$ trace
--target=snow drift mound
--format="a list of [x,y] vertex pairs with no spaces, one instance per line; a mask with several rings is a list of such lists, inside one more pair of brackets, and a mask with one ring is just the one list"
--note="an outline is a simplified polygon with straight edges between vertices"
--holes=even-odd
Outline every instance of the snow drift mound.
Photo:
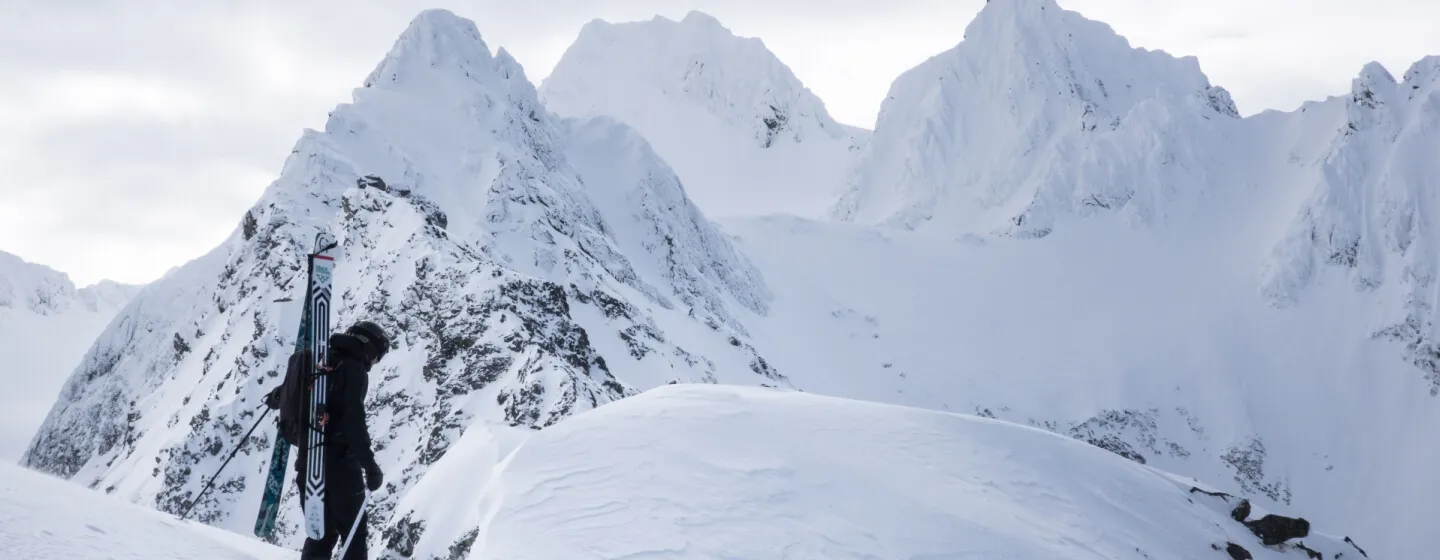
[[[488,559],[679,558],[953,558],[1102,559],[1221,558],[1230,542],[1247,549],[1256,559],[1306,559],[1297,542],[1331,557],[1360,557],[1348,543],[1317,533],[1267,548],[1216,499],[1187,491],[1193,484],[1069,438],[996,420],[777,390],[701,385],[661,387],[568,419],[516,443],[504,437],[466,441],[478,450],[475,469],[454,468],[455,488],[474,488],[499,449],[505,451],[478,504],[432,517],[442,530],[413,524],[411,557]],[[417,504],[411,518],[423,519],[435,504]]]
[[847,180],[844,195],[831,210],[836,219],[958,234],[967,232],[1035,237],[1047,235],[1063,217],[1114,210],[1142,223],[1163,218],[1175,199],[1200,191],[1213,169],[1211,154],[1197,148],[1215,144],[1216,123],[1239,118],[1227,92],[1209,83],[1194,57],[1175,58],[1163,52],[1134,48],[1107,25],[1061,8],[1052,0],[998,0],[987,3],[966,29],[964,41],[901,75],[893,84],[879,114],[875,129]]
[[76,367],[95,338],[123,306],[139,291],[139,287],[106,280],[91,286],[77,289],[67,275],[42,265],[27,262],[9,253],[0,252],[0,361],[0,385],[7,389],[0,401],[0,422],[5,428],[0,434],[0,462],[11,462],[18,458],[42,421],[70,371]]
[[6,464],[0,464],[0,555],[9,560],[186,560],[205,559],[226,560],[283,559],[294,558],[292,552],[196,523],[181,521],[172,516],[136,506],[37,472]]
[[539,89],[547,106],[561,115],[579,117],[602,115],[614,117],[638,129],[680,176],[696,203],[711,216],[781,212],[819,217],[838,191],[841,175],[857,142],[851,130],[834,121],[821,102],[759,39],[738,37],[709,15],[693,11],[679,22],[660,17],[641,22],[613,23],[597,20],[588,23]]

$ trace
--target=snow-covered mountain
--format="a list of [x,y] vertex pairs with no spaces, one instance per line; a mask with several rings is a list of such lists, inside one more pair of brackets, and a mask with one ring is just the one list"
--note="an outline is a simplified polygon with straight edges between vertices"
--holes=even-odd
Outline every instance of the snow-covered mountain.
[[[778,294],[776,316],[786,314],[787,295],[809,289],[857,309],[889,343],[866,343],[915,384],[894,400],[978,411],[1071,434],[1126,456],[1211,481],[1232,480],[1231,490],[1298,507],[1323,522],[1361,532],[1387,557],[1418,556],[1440,545],[1419,520],[1440,516],[1440,480],[1426,472],[1440,457],[1424,435],[1440,427],[1440,352],[1435,341],[1434,227],[1440,146],[1440,57],[1421,59],[1398,81],[1376,63],[1363,69],[1350,94],[1308,104],[1297,111],[1239,118],[1224,90],[1208,82],[1195,59],[1133,48],[1109,28],[1045,0],[990,1],[966,30],[965,41],[899,77],[831,215],[858,228],[778,220],[732,223]],[[843,368],[869,356],[832,343],[830,368]],[[788,356],[769,351],[798,387],[815,388]],[[1374,511],[1407,511],[1403,520],[1374,516]],[[885,392],[836,385],[877,399]],[[805,272],[788,262],[803,253]]]
[[1037,237],[1049,234],[1060,217],[1112,210],[1146,222],[1164,216],[1175,198],[1192,197],[1215,174],[1218,160],[1202,148],[1217,142],[1218,128],[1239,118],[1227,91],[1209,83],[1194,57],[1175,58],[1164,52],[1133,48],[1107,25],[1060,8],[1053,0],[1005,0],[988,4],[966,28],[963,42],[899,76],[883,102],[874,133],[846,181],[845,192],[831,212],[839,220],[929,230],[954,235],[971,232]]
[[[1312,524],[1307,536],[1269,547],[1231,515],[1239,499],[1204,495],[1205,485],[1137,464],[1072,439],[1000,421],[771,389],[690,385],[661,388],[572,417],[549,429],[529,434],[473,426],[400,508],[405,511],[403,557],[529,560],[564,558],[961,558],[1092,559],[1226,558],[1230,544],[1245,549],[1257,560],[1307,560],[1305,548],[1332,558],[1364,558],[1356,547]],[[1267,512],[1253,508],[1247,520],[1261,519]],[[458,492],[479,500],[448,500]]]
[[63,480],[9,464],[0,463],[0,548],[8,560],[97,560],[108,559],[191,560],[199,558],[222,560],[290,559],[294,552],[191,521],[185,523],[171,516],[78,487]]
[[[1155,467],[1352,536],[1375,558],[1421,558],[1440,545],[1427,523],[1440,515],[1439,450],[1426,439],[1436,428],[1432,263],[1437,99],[1434,59],[1420,62],[1400,81],[1369,67],[1351,95],[1243,119],[1191,59],[1134,49],[1107,28],[1044,0],[987,2],[960,45],[902,76],[857,160],[835,222],[781,216],[729,218],[717,228],[676,148],[728,137],[760,153],[811,139],[763,144],[741,101],[696,109],[678,78],[560,80],[590,74],[578,63],[543,87],[564,119],[549,112],[508,53],[491,55],[472,24],[440,10],[421,14],[350,102],[335,109],[324,131],[306,132],[284,170],[223,246],[153,285],[96,342],[31,447],[26,464],[172,512],[182,507],[253,420],[258,397],[274,385],[294,332],[279,298],[297,296],[311,236],[326,227],[342,240],[337,327],[369,317],[402,333],[374,379],[370,408],[386,478],[371,534],[392,558],[516,553],[517,539],[565,557],[576,543],[547,528],[594,522],[625,538],[594,545],[672,552],[684,544],[610,525],[637,512],[614,504],[637,495],[700,519],[755,531],[807,506],[738,483],[736,478],[811,472],[842,498],[856,483],[811,469],[801,453],[842,449],[853,462],[884,455],[898,472],[873,498],[909,506],[916,487],[897,485],[992,452],[1018,454],[993,469],[1024,471],[1002,484],[990,470],[942,472],[1031,490],[1068,515],[1032,518],[1057,557],[1081,556],[1054,535],[1111,547],[1151,543],[1106,535],[1177,531],[1184,548],[1113,549],[1117,557],[1224,557],[1225,552],[1196,548],[1237,536],[1224,526],[1230,503],[1207,514],[1154,481]],[[776,386],[832,396],[993,417],[1058,433],[1131,460],[1128,464],[1076,444],[1018,457],[1033,431],[935,428],[947,415],[881,418],[838,404],[820,420],[708,394],[689,413],[672,415],[643,392],[675,381]],[[198,510],[200,520],[249,534],[271,441],[264,431],[251,440]],[[633,61],[665,26],[690,25],[697,44],[718,27],[695,15],[685,21],[590,25],[587,37],[614,37],[567,53],[567,60],[625,44]],[[672,465],[718,465],[713,487],[741,498],[654,495],[615,473],[659,478]],[[935,506],[904,535],[924,540],[929,522],[974,528],[965,544],[995,537],[995,553],[1026,551],[1026,540],[963,510]],[[617,108],[651,107],[685,124],[676,105],[724,125],[719,131],[636,121]],[[975,500],[1030,520],[1027,499],[988,491]],[[669,43],[615,72],[640,72],[685,49]],[[827,517],[814,523],[855,534],[875,527],[869,517]],[[744,167],[721,151],[679,151],[713,167]],[[685,443],[640,422],[648,414],[680,424]],[[284,544],[297,544],[294,499],[283,508]],[[817,194],[828,167],[794,175]],[[993,436],[937,455],[924,446]],[[1300,551],[1247,548],[1256,557],[1306,557]],[[727,421],[754,434],[735,450]],[[717,74],[701,81],[748,101]],[[798,478],[782,478],[810,498],[824,494]],[[682,499],[736,513],[719,520]],[[838,546],[887,555],[828,532]],[[874,434],[828,415],[869,420]]]
[[597,20],[588,23],[540,87],[543,101],[552,110],[569,117],[611,116],[635,128],[678,173],[688,193],[709,216],[727,216],[779,212],[819,218],[834,198],[844,169],[869,132],[835,122],[822,103],[758,38],[738,37],[707,13],[691,12],[678,22],[658,16],[648,21],[613,23]]
[[12,254],[0,252],[0,357],[0,384],[7,388],[0,404],[0,462],[9,463],[19,458],[30,438],[40,425],[69,373],[77,366],[86,350],[114,315],[138,292],[139,287],[106,281],[78,289],[67,275],[43,265],[27,262]]
[[[489,420],[538,429],[569,415],[666,382],[787,383],[754,349],[741,319],[765,314],[771,298],[763,279],[685,197],[678,180],[637,133],[611,120],[561,120],[545,111],[519,65],[502,49],[492,56],[473,23],[441,9],[419,14],[349,102],[334,109],[323,131],[305,131],[279,176],[221,246],[152,284],[101,336],[69,380],[23,463],[169,512],[183,509],[233,446],[245,447],[192,514],[198,520],[250,534],[272,443],[269,429],[238,441],[256,417],[261,397],[277,384],[295,334],[281,299],[301,296],[305,255],[317,231],[330,230],[342,244],[335,281],[337,329],[366,318],[391,329],[396,346],[371,375],[371,427],[388,485],[376,495],[375,535],[393,534],[389,513],[472,422]],[[293,487],[280,516],[281,544],[299,545]]]

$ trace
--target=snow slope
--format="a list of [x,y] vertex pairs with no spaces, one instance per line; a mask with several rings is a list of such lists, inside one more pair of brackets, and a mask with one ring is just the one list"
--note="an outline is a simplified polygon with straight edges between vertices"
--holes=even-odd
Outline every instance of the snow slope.
[[89,346],[114,315],[138,292],[139,287],[104,281],[78,290],[66,275],[42,265],[27,262],[9,253],[0,252],[0,356],[4,356],[0,376],[0,385],[6,388],[0,406],[0,462],[10,463],[17,460],[41,423],[70,371],[74,369]]
[[[662,387],[576,416],[521,440],[477,426],[456,449],[469,464],[449,466],[451,487],[480,500],[434,500],[414,504],[413,517],[432,521],[411,526],[406,557],[487,559],[606,558],[965,558],[1092,559],[1225,558],[1211,546],[1237,543],[1259,560],[1307,558],[1293,543],[1269,548],[1227,514],[1234,505],[1189,491],[1194,484],[1065,437],[996,420],[769,389],[691,385]],[[1313,526],[1310,536],[1297,540],[1328,557],[1360,557],[1353,547]]]
[[[389,512],[472,423],[489,421],[535,429],[645,388],[673,381],[785,385],[785,378],[756,353],[741,319],[766,314],[771,296],[763,279],[685,196],[678,179],[635,132],[614,121],[560,119],[546,112],[520,66],[502,49],[492,55],[472,22],[440,9],[418,14],[349,102],[334,109],[323,131],[305,131],[282,171],[223,244],[156,282],[107,328],[74,371],[25,457],[24,464],[172,513],[183,509],[232,448],[243,449],[195,510],[195,519],[249,535],[273,444],[270,429],[242,441],[263,395],[276,385],[296,334],[290,306],[276,301],[303,295],[305,255],[317,231],[330,230],[341,243],[335,278],[335,330],[367,318],[390,330],[395,347],[370,375],[370,426],[387,484],[376,496],[374,548],[394,531]],[[278,543],[299,547],[298,503],[291,486],[280,511]]]
[[709,14],[691,12],[679,22],[657,16],[649,21],[614,23],[596,20],[587,24],[540,87],[543,103],[559,114],[572,117],[611,116],[637,129],[680,176],[688,193],[709,216],[724,216],[776,212],[819,217],[838,191],[841,175],[866,132],[839,124],[828,113],[823,105],[758,38],[738,37]]
[[199,558],[222,560],[285,559],[294,557],[293,552],[190,521],[180,521],[176,517],[124,502],[47,475],[8,464],[0,464],[0,549],[7,560],[49,560],[63,558],[73,560],[191,560]]

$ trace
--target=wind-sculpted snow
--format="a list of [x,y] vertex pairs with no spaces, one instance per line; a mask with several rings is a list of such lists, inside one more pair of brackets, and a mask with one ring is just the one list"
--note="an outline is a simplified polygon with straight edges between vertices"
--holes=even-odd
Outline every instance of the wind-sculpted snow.
[[1089,445],[1018,425],[968,416],[768,389],[690,385],[661,388],[572,417],[544,431],[527,435],[476,427],[444,470],[447,487],[478,498],[467,502],[439,499],[406,502],[408,528],[391,551],[395,556],[424,559],[674,558],[961,558],[1094,559],[1225,558],[1223,550],[1232,543],[1248,550],[1256,560],[1307,560],[1300,545],[1332,557],[1351,557],[1356,549],[1316,526],[1305,537],[1269,547],[1229,515],[1233,503],[1189,490],[1197,484],[1126,460]]
[[659,16],[647,21],[613,23],[597,20],[588,23],[541,86],[542,98],[552,110],[569,117],[609,116],[636,128],[675,171],[700,208],[712,216],[774,212],[819,216],[836,191],[843,171],[866,133],[837,123],[814,94],[757,38],[738,37],[708,14],[692,12],[677,22]]
[[[197,520],[249,535],[273,441],[273,427],[239,440],[258,418],[260,398],[277,384],[293,341],[305,277],[304,258],[317,231],[330,230],[340,242],[333,327],[339,329],[360,319],[374,320],[392,332],[393,349],[371,374],[370,424],[387,484],[375,497],[374,547],[396,523],[388,514],[447,452],[469,425],[487,422],[533,430],[655,385],[673,382],[787,383],[752,346],[743,319],[764,316],[772,300],[765,281],[685,197],[674,176],[634,132],[612,122],[562,123],[543,109],[522,70],[503,49],[493,57],[471,22],[437,9],[418,15],[349,103],[335,108],[323,131],[305,131],[277,179],[219,248],[152,284],[102,335],[70,379],[24,459],[25,464],[171,513],[185,508],[236,445],[242,449],[190,515]],[[288,485],[279,520],[279,544],[299,546],[298,504],[293,485]]]

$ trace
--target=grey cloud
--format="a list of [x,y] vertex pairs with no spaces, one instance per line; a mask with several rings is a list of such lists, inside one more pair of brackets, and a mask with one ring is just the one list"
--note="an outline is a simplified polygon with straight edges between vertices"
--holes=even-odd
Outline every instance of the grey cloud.
[[[868,0],[532,0],[505,2],[474,0],[245,0],[8,0],[0,21],[0,117],[7,131],[0,139],[0,249],[24,254],[65,270],[72,264],[83,282],[100,273],[132,280],[151,278],[217,244],[274,176],[303,127],[319,127],[335,104],[345,102],[415,14],[428,7],[446,8],[474,20],[491,49],[507,48],[535,81],[545,76],[583,24],[595,18],[623,21],[682,16],[691,9],[709,12],[738,34],[761,37],[843,121],[868,126],[893,77],[928,57],[955,45],[983,0],[918,0],[891,2]],[[1436,44],[1426,22],[1440,21],[1440,3],[1424,0],[1394,0],[1359,3],[1337,0],[1158,2],[1151,0],[1060,0],[1060,4],[1111,24],[1136,45],[1198,56],[1213,81],[1230,89],[1246,112],[1342,93],[1363,62],[1379,59],[1397,74]],[[109,106],[102,114],[82,105],[99,91],[55,91],[97,76],[147,89],[114,97],[122,104],[159,90],[182,102]],[[73,260],[99,248],[104,257]]]

